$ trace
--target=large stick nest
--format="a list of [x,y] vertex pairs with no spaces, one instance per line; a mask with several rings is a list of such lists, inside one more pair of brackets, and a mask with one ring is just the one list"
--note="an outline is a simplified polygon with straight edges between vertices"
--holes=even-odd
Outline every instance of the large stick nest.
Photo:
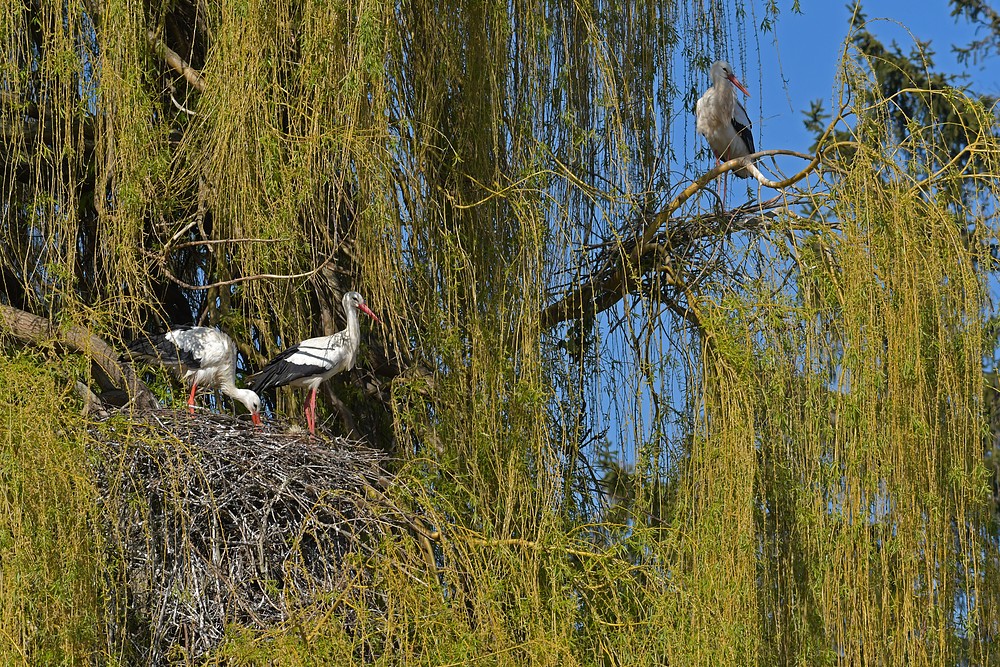
[[225,625],[234,623],[263,628],[287,618],[292,611],[328,593],[365,580],[364,563],[377,555],[380,541],[389,534],[412,530],[414,524],[382,492],[389,485],[380,453],[344,439],[313,438],[272,427],[262,429],[227,416],[155,410],[137,416],[118,415],[93,423],[90,430],[96,452],[96,472],[103,495],[109,545],[127,594],[110,614],[112,638],[144,664],[160,664],[179,651],[189,660],[211,649],[223,638]]

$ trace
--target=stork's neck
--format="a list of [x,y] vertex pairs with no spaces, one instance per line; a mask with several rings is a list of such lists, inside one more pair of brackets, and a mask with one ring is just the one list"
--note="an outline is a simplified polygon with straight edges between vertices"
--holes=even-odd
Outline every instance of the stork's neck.
[[352,348],[356,348],[360,340],[360,331],[359,320],[356,307],[352,304],[344,306],[347,324],[346,329],[348,339]]
[[730,109],[734,107],[736,100],[735,86],[724,76],[714,79],[714,87],[721,103],[725,105],[725,107]]
[[260,400],[258,396],[253,390],[238,388],[235,384],[235,378],[228,375],[220,379],[219,388],[222,392],[231,398],[239,401],[245,405],[250,412],[254,412],[253,403]]
[[238,397],[238,393],[245,390],[237,388],[235,384],[235,378],[226,372],[219,380],[219,389],[224,393],[232,398],[237,399]]

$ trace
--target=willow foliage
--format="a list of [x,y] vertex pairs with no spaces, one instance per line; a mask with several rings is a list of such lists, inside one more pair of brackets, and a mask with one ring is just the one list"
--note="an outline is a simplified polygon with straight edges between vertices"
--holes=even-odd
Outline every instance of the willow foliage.
[[[82,326],[116,344],[145,330],[196,321],[222,327],[240,342],[242,375],[294,341],[338,329],[340,293],[357,288],[385,323],[365,329],[359,372],[326,397],[330,427],[353,431],[397,457],[394,493],[437,530],[430,557],[406,534],[366,564],[372,581],[296,607],[278,627],[233,626],[224,642],[199,660],[212,664],[461,664],[477,660],[496,665],[829,664],[996,662],[1000,624],[997,534],[986,467],[982,359],[989,351],[986,242],[995,216],[1000,153],[994,109],[951,87],[920,92],[963,129],[960,151],[935,122],[899,127],[900,99],[878,87],[879,64],[851,51],[841,65],[842,106],[823,135],[814,162],[780,163],[793,176],[778,198],[723,214],[702,171],[690,113],[714,54],[743,55],[749,38],[742,26],[773,23],[772,3],[541,3],[224,0],[205,2],[26,0],[0,5],[0,82],[4,193],[0,232],[0,304],[44,316],[58,327]],[[12,664],[124,663],[122,648],[103,642],[106,606],[123,596],[110,572],[69,387],[103,380],[94,366],[28,357],[6,336],[0,418],[12,425],[2,442],[0,551],[0,653]],[[300,397],[282,390],[275,409],[293,415]],[[50,550],[68,541],[74,548],[57,564]]]

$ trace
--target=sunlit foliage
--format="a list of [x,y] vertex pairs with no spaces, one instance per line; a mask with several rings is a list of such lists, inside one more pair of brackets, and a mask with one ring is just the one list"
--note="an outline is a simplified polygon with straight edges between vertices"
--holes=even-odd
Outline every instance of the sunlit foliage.
[[[0,5],[0,121],[4,194],[0,229],[0,304],[46,317],[58,331],[79,325],[115,344],[146,330],[195,321],[222,327],[240,342],[242,376],[293,341],[340,327],[339,295],[357,288],[386,324],[365,326],[358,371],[337,381],[323,402],[329,429],[352,432],[394,456],[394,499],[435,529],[433,541],[388,537],[362,583],[317,600],[289,601],[287,618],[276,625],[233,624],[207,664],[464,664],[475,659],[495,665],[872,664],[894,655],[907,664],[986,664],[998,661],[1000,576],[987,466],[983,359],[990,351],[988,270],[1000,170],[995,107],[941,79],[916,80],[904,54],[877,49],[859,22],[840,70],[840,97],[814,113],[815,154],[758,163],[783,189],[736,188],[753,202],[735,212],[721,210],[703,144],[695,139],[691,111],[712,60],[725,55],[745,73],[752,30],[781,20],[774,3],[376,2],[29,0]],[[103,381],[84,355],[64,361],[43,345],[26,354],[17,332],[3,339],[0,472],[7,509],[0,526],[0,650],[7,662],[76,664],[125,660],[121,647],[103,640],[107,608],[122,597],[88,473],[86,440],[72,388]],[[273,407],[293,416],[299,396],[282,390]]]

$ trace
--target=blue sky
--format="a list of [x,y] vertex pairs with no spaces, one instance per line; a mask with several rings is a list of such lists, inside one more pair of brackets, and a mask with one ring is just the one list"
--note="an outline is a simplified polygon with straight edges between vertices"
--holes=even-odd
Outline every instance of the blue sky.
[[[747,71],[739,74],[755,99],[748,102],[748,112],[755,123],[759,145],[768,148],[784,148],[806,151],[813,139],[803,128],[803,112],[808,110],[812,100],[823,99],[828,110],[834,94],[836,67],[848,33],[850,13],[846,0],[801,0],[802,15],[790,12],[791,0],[779,0],[780,15],[772,32],[759,34],[760,73],[756,71],[757,61],[752,51],[748,53]],[[970,74],[970,87],[977,93],[1000,95],[1000,59],[995,57],[970,68],[958,65],[951,50],[952,44],[964,45],[976,38],[974,30],[966,21],[950,16],[951,8],[947,0],[869,0],[862,5],[870,24],[868,29],[887,45],[895,40],[906,54],[915,46],[906,26],[920,41],[930,41],[935,65],[939,71]]]

